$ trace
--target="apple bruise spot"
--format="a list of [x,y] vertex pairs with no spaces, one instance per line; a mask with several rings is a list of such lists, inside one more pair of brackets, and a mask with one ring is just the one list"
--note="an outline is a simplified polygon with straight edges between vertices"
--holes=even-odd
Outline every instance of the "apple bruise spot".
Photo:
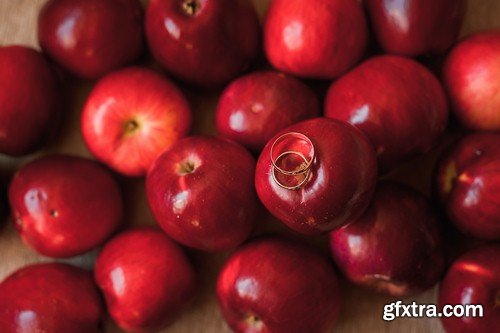
[[201,8],[201,4],[199,0],[184,0],[182,4],[182,8],[185,13],[190,16],[195,16],[199,12]]
[[59,214],[57,210],[53,209],[50,211],[50,216],[54,218],[57,218]]

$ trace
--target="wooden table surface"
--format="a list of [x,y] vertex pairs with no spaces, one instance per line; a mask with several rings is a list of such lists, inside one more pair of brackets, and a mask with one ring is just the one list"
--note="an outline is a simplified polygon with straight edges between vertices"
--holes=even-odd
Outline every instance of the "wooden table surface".
[[[335,331],[340,333],[363,332],[443,332],[440,323],[435,319],[398,319],[390,323],[384,322],[381,318],[384,303],[390,302],[391,298],[370,293],[345,284],[345,299],[341,316]],[[200,277],[200,288],[199,295],[193,305],[171,326],[161,332],[218,333],[231,332],[220,316],[214,295],[214,286],[217,273],[227,254],[208,255],[194,251],[189,251],[198,270]],[[19,159],[14,159],[0,156],[0,169],[14,171],[16,167],[40,155],[55,152],[68,153],[91,157],[83,144],[79,129],[79,117],[82,105],[91,87],[93,82],[66,82],[64,92],[68,101],[65,111],[65,118],[56,139],[41,152]],[[46,0],[0,0],[0,45],[21,44],[38,48],[36,33],[37,13]],[[20,267],[30,263],[53,260],[41,256],[24,246],[9,220],[9,224],[0,230],[0,280]],[[121,179],[127,208],[125,225],[156,225],[147,206],[142,179]],[[469,0],[468,12],[462,35],[489,28],[500,27],[500,0]],[[202,93],[185,91],[193,106],[195,116],[194,133],[213,133],[213,113],[219,92]],[[415,161],[402,167],[394,173],[396,177],[424,191],[428,190],[430,181],[422,182],[422,175],[416,172]],[[96,251],[67,261],[84,267],[91,268]],[[436,288],[414,299],[419,303],[435,303]],[[253,0],[260,16],[264,16],[269,0]],[[276,230],[285,230],[276,222],[266,218],[267,229]],[[417,162],[424,166],[434,159],[431,154]],[[112,323],[108,323],[106,332],[121,332]],[[430,180],[430,168],[424,168],[423,176]],[[313,239],[313,243],[325,244],[325,239]],[[148,0],[142,0],[145,5]],[[409,302],[413,299],[404,300]]]

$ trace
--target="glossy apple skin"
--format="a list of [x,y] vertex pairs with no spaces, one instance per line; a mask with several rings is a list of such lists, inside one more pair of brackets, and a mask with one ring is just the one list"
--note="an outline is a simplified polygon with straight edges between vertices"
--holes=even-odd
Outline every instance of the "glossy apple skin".
[[9,188],[9,200],[17,228],[24,242],[41,254],[52,257],[62,258],[75,256],[88,251],[104,242],[118,227],[123,215],[122,199],[119,187],[109,172],[94,161],[80,157],[60,155],[53,155],[40,158],[22,167],[14,176]]
[[[249,67],[258,54],[260,47],[260,28],[256,12],[250,3],[246,1],[232,0],[151,0],[148,6],[146,14],[146,34],[150,49],[154,57],[166,70],[187,83],[206,88],[211,88],[225,84]],[[197,7],[191,15],[189,9],[190,4]]]
[[313,91],[307,86],[295,78],[279,72],[271,71],[263,71],[246,75],[232,82],[224,91],[219,101],[216,112],[216,126],[219,135],[233,140],[255,152],[260,152],[270,138],[276,133],[293,124],[306,119],[316,117],[320,115],[319,101]]
[[463,317],[462,318],[454,317],[445,318],[444,316],[440,318],[447,333],[472,333],[493,332],[497,330],[500,324],[500,310],[499,306],[500,292],[500,265],[497,258],[500,254],[500,246],[496,244],[481,247],[468,252],[461,256],[452,264],[440,286],[438,299],[440,308],[447,304],[455,305],[456,304],[482,304],[484,311],[484,317],[469,318]]
[[423,55],[443,53],[449,49],[458,36],[465,14],[466,0],[402,0],[398,1],[390,0],[369,0],[365,2],[374,32],[382,49],[387,53],[396,54],[412,57]]
[[[372,146],[366,137],[358,130],[349,124],[325,118],[316,118],[295,124],[280,132],[271,139],[262,151],[258,161],[255,176],[255,186],[260,200],[273,215],[292,229],[303,234],[316,235],[328,232],[343,225],[349,220],[360,215],[368,206],[373,193],[377,176],[376,156]],[[290,132],[297,132],[305,135],[313,142],[316,157],[311,169],[311,178],[299,189],[291,190],[280,187],[274,180],[272,176],[273,169],[270,154],[271,145],[279,136]]]
[[378,155],[379,168],[382,173],[387,172],[399,163],[411,157],[424,153],[434,145],[446,127],[448,119],[448,106],[445,93],[443,88],[435,76],[428,70],[417,62],[403,57],[386,55],[371,58],[360,65],[331,85],[328,91],[325,104],[325,116],[336,119],[349,122],[364,132],[374,145]]
[[63,67],[75,75],[87,79],[96,79],[110,72],[133,62],[141,55],[145,44],[143,33],[143,21],[144,15],[141,3],[137,0],[50,0],[44,6],[39,14],[38,25],[38,37],[40,45],[44,52]]
[[44,57],[38,52],[31,48],[20,46],[6,46],[0,48],[0,133],[0,153],[16,156],[24,155],[33,151],[43,143],[45,138],[54,127],[54,123],[57,121],[60,109],[58,103],[59,95],[57,78]]
[[498,112],[500,105],[500,96],[498,92],[500,88],[500,31],[486,31],[471,36],[464,39],[455,46],[449,54],[444,64],[443,71],[443,80],[452,104],[455,115],[464,127],[474,130],[500,130],[500,116]]
[[489,240],[500,240],[500,198],[499,194],[500,188],[500,148],[498,144],[500,137],[499,133],[479,133],[467,135],[455,144],[444,154],[439,163],[436,178],[436,183],[438,195],[449,218],[458,229],[469,236]]
[[178,242],[190,247],[210,252],[227,250],[235,247],[244,241],[251,233],[256,222],[259,205],[253,186],[253,179],[255,164],[253,157],[241,146],[230,141],[206,136],[193,136],[178,141],[171,149],[160,156],[153,165],[146,178],[146,188],[149,205],[158,223],[167,234]]
[[388,182],[383,182],[378,184],[372,203],[362,216],[351,221],[349,225],[334,231],[330,235],[330,247],[332,255],[337,265],[349,281],[375,291],[399,297],[418,294],[434,286],[440,278],[445,267],[444,248],[441,227],[436,214],[432,210],[428,201],[421,194],[406,186]]
[[59,263],[47,263],[27,266],[18,270],[4,280],[0,285],[0,332],[5,333],[32,332],[71,333],[100,333],[100,325],[104,314],[100,296],[90,273],[79,268]]
[[109,313],[115,322],[123,329],[128,332],[143,332],[159,330],[173,321],[193,298],[196,289],[195,272],[193,267],[186,256],[180,248],[160,230],[149,228],[139,228],[126,231],[115,237],[107,243],[99,255],[94,270],[95,280],[105,297]]
[[361,5],[355,0],[314,0],[310,1],[296,0],[272,0],[267,13],[264,31],[264,46],[267,57],[271,64],[279,70],[301,77],[321,79],[332,79],[339,76],[357,63],[362,57],[367,46],[368,32],[365,16]]
[[228,324],[235,332],[276,333],[330,332],[336,321],[342,301],[341,292],[336,273],[328,260],[314,250],[296,242],[273,237],[266,237],[248,243],[236,250],[229,258],[219,274],[217,285],[217,297],[223,315]]
[[181,91],[168,79],[148,69],[136,67],[116,71],[102,78],[93,89],[87,100],[82,114],[81,125],[82,134],[87,146],[94,156],[114,170],[126,176],[145,176],[151,165],[164,151],[168,149],[178,140],[187,135],[191,127],[192,117],[190,106]]

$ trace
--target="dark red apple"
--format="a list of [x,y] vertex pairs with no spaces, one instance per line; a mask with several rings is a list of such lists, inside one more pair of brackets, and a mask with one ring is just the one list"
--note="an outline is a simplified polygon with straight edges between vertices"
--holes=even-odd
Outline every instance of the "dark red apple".
[[378,155],[379,168],[382,173],[388,171],[399,163],[415,155],[422,154],[432,147],[446,128],[448,117],[448,107],[445,93],[441,85],[435,76],[423,66],[412,60],[397,56],[379,56],[367,60],[337,81],[333,83],[329,89],[325,104],[325,116],[348,122],[360,129],[367,135],[374,145]]
[[488,31],[479,33],[464,39],[455,46],[449,54],[445,62],[443,70],[444,82],[456,116],[464,127],[475,130],[500,130],[500,94],[497,94],[500,90],[500,31]]
[[254,9],[248,1],[234,0],[153,0],[149,3],[146,15],[146,34],[151,51],[158,62],[171,73],[188,83],[209,88],[226,83],[248,68],[258,54],[260,47],[260,29],[258,19]]
[[349,225],[334,231],[330,235],[330,246],[332,255],[339,268],[350,281],[354,283],[376,291],[400,297],[417,294],[430,288],[437,283],[441,276],[445,267],[444,248],[441,227],[436,214],[432,210],[428,201],[421,194],[406,186],[385,182],[379,183],[372,203],[362,216],[351,221]]
[[39,332],[62,333],[97,333],[101,331],[100,326],[103,315],[103,309],[99,295],[90,273],[79,268],[59,263],[50,263],[46,264],[36,264],[22,268],[5,279],[0,285],[0,329],[1,333]]
[[73,156],[55,155],[40,158],[22,167],[15,175],[9,187],[9,199],[16,225],[19,232],[25,243],[43,255],[54,257],[71,257],[88,251],[104,242],[117,228],[122,219],[123,213],[121,194],[118,185],[108,171],[92,160]]
[[439,197],[449,218],[459,230],[468,235],[487,240],[500,240],[500,145],[500,133],[481,133],[466,136],[453,146],[442,158],[439,164],[436,181]]
[[362,57],[367,46],[368,34],[366,20],[362,7],[357,0],[273,0],[268,10],[264,30],[264,45],[268,60],[276,69],[302,77],[322,79],[332,79],[339,76],[357,63]]
[[207,251],[224,251],[235,247],[244,241],[251,233],[256,222],[259,205],[253,186],[253,179],[255,164],[253,157],[241,146],[233,142],[211,137],[195,136],[181,139],[168,151],[161,155],[152,166],[146,178],[146,187],[149,204],[158,223],[167,234],[175,240],[187,246]]
[[38,29],[38,39],[43,51],[63,67],[75,75],[89,79],[96,79],[109,72],[125,66],[136,60],[141,54],[144,48],[143,23],[143,9],[139,0],[50,0],[44,6],[39,14]]
[[17,156],[29,153],[43,144],[45,138],[54,127],[54,123],[58,120],[59,108],[58,102],[59,97],[57,78],[42,55],[33,49],[21,46],[6,46],[0,48],[0,153]]
[[498,260],[500,253],[500,246],[496,244],[494,245],[484,246],[466,253],[460,257],[452,264],[440,286],[439,295],[439,304],[442,309],[446,305],[463,305],[470,304],[481,305],[483,308],[483,317],[440,317],[441,321],[447,333],[472,333],[495,332],[498,328],[500,324],[500,264]]
[[191,264],[181,249],[161,231],[150,228],[142,228],[125,231],[108,242],[104,247],[98,258],[94,269],[96,282],[104,294],[109,312],[114,321],[123,329],[128,332],[156,331],[164,327],[173,321],[193,298],[196,285],[195,272]]
[[306,234],[321,234],[343,226],[348,220],[360,215],[367,207],[371,199],[377,177],[376,156],[371,144],[361,132],[349,124],[325,118],[316,118],[295,124],[275,135],[264,148],[258,161],[255,176],[255,185],[260,200],[274,216],[296,231]]
[[179,139],[188,134],[191,126],[192,115],[188,102],[181,92],[172,82],[151,70],[137,67],[125,69],[109,74],[100,80],[94,88],[87,100],[82,114],[81,129],[86,144],[90,151],[100,160],[116,171],[127,176],[144,176],[156,158],[175,143]]
[[277,238],[262,238],[244,245],[234,252],[225,264],[219,275],[217,285],[217,296],[222,313],[229,326],[236,332],[269,333],[279,333],[330,332],[336,321],[341,304],[341,291],[336,274],[330,262],[319,253],[299,243]]
[[442,53],[448,50],[458,36],[465,14],[466,0],[366,0],[365,4],[368,10],[374,32],[382,49],[388,53],[403,55],[412,57],[416,56]]
[[318,99],[310,88],[298,80],[282,73],[270,71],[263,71],[250,74],[233,81],[224,91],[219,101],[216,112],[216,125],[219,135],[233,140],[256,152],[260,151],[271,137],[279,131],[299,121],[319,116],[320,110]]

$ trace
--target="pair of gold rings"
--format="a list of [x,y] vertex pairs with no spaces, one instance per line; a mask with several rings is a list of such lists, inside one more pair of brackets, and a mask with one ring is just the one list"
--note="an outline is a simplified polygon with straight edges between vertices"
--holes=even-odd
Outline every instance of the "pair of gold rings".
[[[270,154],[272,166],[272,178],[282,188],[290,190],[295,190],[301,187],[310,179],[311,171],[311,167],[314,161],[315,154],[313,142],[304,134],[296,132],[290,132],[282,135],[275,140],[272,145],[270,150]],[[288,168],[278,165],[290,155],[298,156],[303,162],[299,165],[292,168]],[[295,184],[286,184],[279,178],[287,179],[291,182],[292,180],[297,181],[299,175],[302,179]]]

